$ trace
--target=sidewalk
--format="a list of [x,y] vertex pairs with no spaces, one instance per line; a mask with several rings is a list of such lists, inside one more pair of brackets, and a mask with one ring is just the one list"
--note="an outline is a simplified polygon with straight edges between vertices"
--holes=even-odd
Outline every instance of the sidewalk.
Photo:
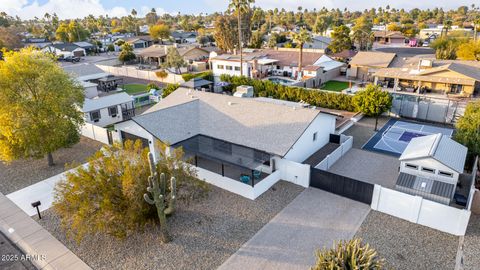
[[325,248],[331,248],[335,241],[351,239],[355,234],[370,210],[368,205],[357,202],[314,188],[309,188],[304,191],[258,232],[234,254],[219,267],[220,270],[267,269],[277,270],[282,269],[309,269],[315,262],[315,250]]
[[[65,177],[66,173],[71,172],[78,168],[75,168],[70,170],[46,179],[42,181],[17,191],[11,193],[6,196],[9,199],[14,203],[27,214],[30,216],[33,216],[37,214],[36,209],[31,206],[32,202],[40,201],[41,203],[39,210],[42,211],[49,209],[52,205],[54,197],[54,190],[55,184]],[[88,163],[81,165],[85,167],[89,164]]]

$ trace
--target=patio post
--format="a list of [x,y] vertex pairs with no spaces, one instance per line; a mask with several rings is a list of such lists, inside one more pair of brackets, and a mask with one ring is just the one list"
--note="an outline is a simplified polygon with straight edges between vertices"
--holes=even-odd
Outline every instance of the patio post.
[[225,176],[224,171],[224,165],[222,162],[221,166],[222,172],[222,177],[224,177]]
[[198,162],[197,155],[194,156],[195,163],[195,167],[198,167]]
[[252,183],[252,187],[254,187],[254,179],[255,181],[254,174],[254,170],[251,170],[251,175]]

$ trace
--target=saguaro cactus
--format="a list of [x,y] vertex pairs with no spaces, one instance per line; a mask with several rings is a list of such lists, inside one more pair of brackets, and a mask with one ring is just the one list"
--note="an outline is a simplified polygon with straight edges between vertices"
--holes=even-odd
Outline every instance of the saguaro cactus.
[[176,179],[173,177],[171,177],[170,182],[170,193],[167,197],[166,178],[165,173],[161,173],[159,177],[155,166],[152,153],[149,153],[148,159],[149,159],[150,170],[151,174],[148,179],[149,185],[146,191],[152,195],[153,199],[146,193],[144,194],[144,198],[146,202],[152,205],[156,206],[161,228],[162,236],[162,242],[165,243],[171,240],[169,235],[167,226],[166,217],[174,212],[175,207],[176,193]]

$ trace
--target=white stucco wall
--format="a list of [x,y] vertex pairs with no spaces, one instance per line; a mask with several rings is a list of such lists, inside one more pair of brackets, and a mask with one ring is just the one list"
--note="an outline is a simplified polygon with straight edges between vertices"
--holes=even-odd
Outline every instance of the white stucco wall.
[[[303,162],[307,158],[324,146],[329,142],[329,136],[335,132],[335,124],[336,118],[335,116],[322,113],[320,113],[312,122],[301,136],[293,146],[284,157],[285,159],[297,162]],[[317,137],[315,141],[313,139],[313,135],[316,131]]]
[[100,119],[96,122],[92,121],[90,117],[90,112],[85,112],[84,114],[85,122],[93,124],[99,126],[103,127],[119,122],[123,121],[122,110],[120,105],[116,105],[117,109],[117,113],[116,117],[114,117],[110,116],[108,112],[108,108],[103,108],[99,110],[100,112]]

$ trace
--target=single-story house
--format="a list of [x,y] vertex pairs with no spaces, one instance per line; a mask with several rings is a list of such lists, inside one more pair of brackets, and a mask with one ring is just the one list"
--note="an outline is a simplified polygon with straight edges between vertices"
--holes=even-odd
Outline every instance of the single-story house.
[[85,41],[80,41],[82,42],[76,42],[72,43],[84,49],[87,53],[92,52],[95,50],[95,45],[94,45],[90,43]]
[[210,81],[200,78],[194,78],[190,80],[181,84],[180,86],[185,88],[197,90],[202,90],[204,89],[210,91],[213,89],[212,87],[214,83]]
[[73,43],[57,43],[49,45],[48,45],[43,48],[42,51],[47,52],[49,52],[61,57],[81,57],[86,56],[86,50],[83,48]]
[[417,195],[444,204],[449,205],[454,196],[459,176],[463,173],[468,149],[464,146],[456,142],[449,137],[440,133],[414,138],[411,140],[399,159],[401,161],[400,172],[396,185],[397,190],[413,195]]
[[170,33],[172,38],[177,44],[191,43],[195,43],[198,35],[196,32],[188,32],[178,31],[174,31]]
[[134,99],[129,95],[125,93],[121,92],[121,93],[114,94],[92,99],[86,99],[82,108],[82,112],[84,113],[85,122],[95,125],[103,127],[116,123],[128,120],[135,115]]
[[405,43],[406,38],[401,32],[397,31],[374,31],[374,42],[377,42],[381,44],[389,44],[404,45]]
[[396,56],[396,53],[390,53],[367,51],[361,51],[356,54],[351,60],[349,64],[350,66],[347,72],[347,77],[358,79],[364,81],[368,81],[372,79],[372,74],[376,72],[379,69],[384,68],[388,68],[392,63]]
[[272,185],[268,181],[270,175],[278,177],[284,163],[295,164],[290,170],[284,171],[284,177],[293,179],[300,178],[297,168],[306,168],[305,180],[309,181],[309,166],[298,164],[328,143],[330,134],[335,132],[336,116],[301,104],[289,105],[250,98],[244,98],[192,90],[181,87],[165,98],[141,115],[133,117],[130,121],[115,124],[115,140],[140,139],[150,150],[158,161],[159,155],[157,140],[173,147],[182,147],[186,155],[202,176],[208,181],[220,187],[250,198],[256,198],[242,193],[246,188],[262,188],[262,193]]
[[138,36],[132,37],[125,39],[125,43],[126,42],[130,44],[135,48],[133,49],[147,48],[153,45],[153,40],[150,36],[146,35],[144,36]]
[[189,64],[200,61],[207,62],[210,54],[210,52],[200,47],[196,46],[183,46],[174,44],[176,45],[154,45],[144,49],[135,54],[140,58],[142,62],[159,66],[160,65],[165,62],[165,61],[169,48],[174,47],[176,48],[180,56],[183,57],[184,61]]
[[430,93],[450,95],[456,95],[466,97],[470,97],[480,92],[480,64],[476,61],[468,61],[452,60],[448,61],[442,60],[424,59],[420,59],[417,65],[413,66],[407,66],[391,68],[385,68],[379,69],[373,74],[375,83],[385,85],[388,87],[393,86],[393,91],[403,91],[416,92],[424,94]]
[[24,46],[27,47],[33,46],[34,47],[41,49],[47,46],[52,44],[52,42],[45,38],[28,38],[24,40],[23,39]]
[[[276,76],[289,77],[292,79],[297,79],[299,74],[298,69],[299,50],[285,50],[278,48],[280,49],[264,49],[244,51],[243,56],[243,75],[253,78],[258,78],[260,79],[271,76]],[[218,55],[211,55],[210,61],[214,77],[218,77],[224,74],[235,76],[240,76],[240,54],[220,54]],[[320,59],[323,54],[316,52],[303,52],[302,66],[304,67],[312,65]]]

